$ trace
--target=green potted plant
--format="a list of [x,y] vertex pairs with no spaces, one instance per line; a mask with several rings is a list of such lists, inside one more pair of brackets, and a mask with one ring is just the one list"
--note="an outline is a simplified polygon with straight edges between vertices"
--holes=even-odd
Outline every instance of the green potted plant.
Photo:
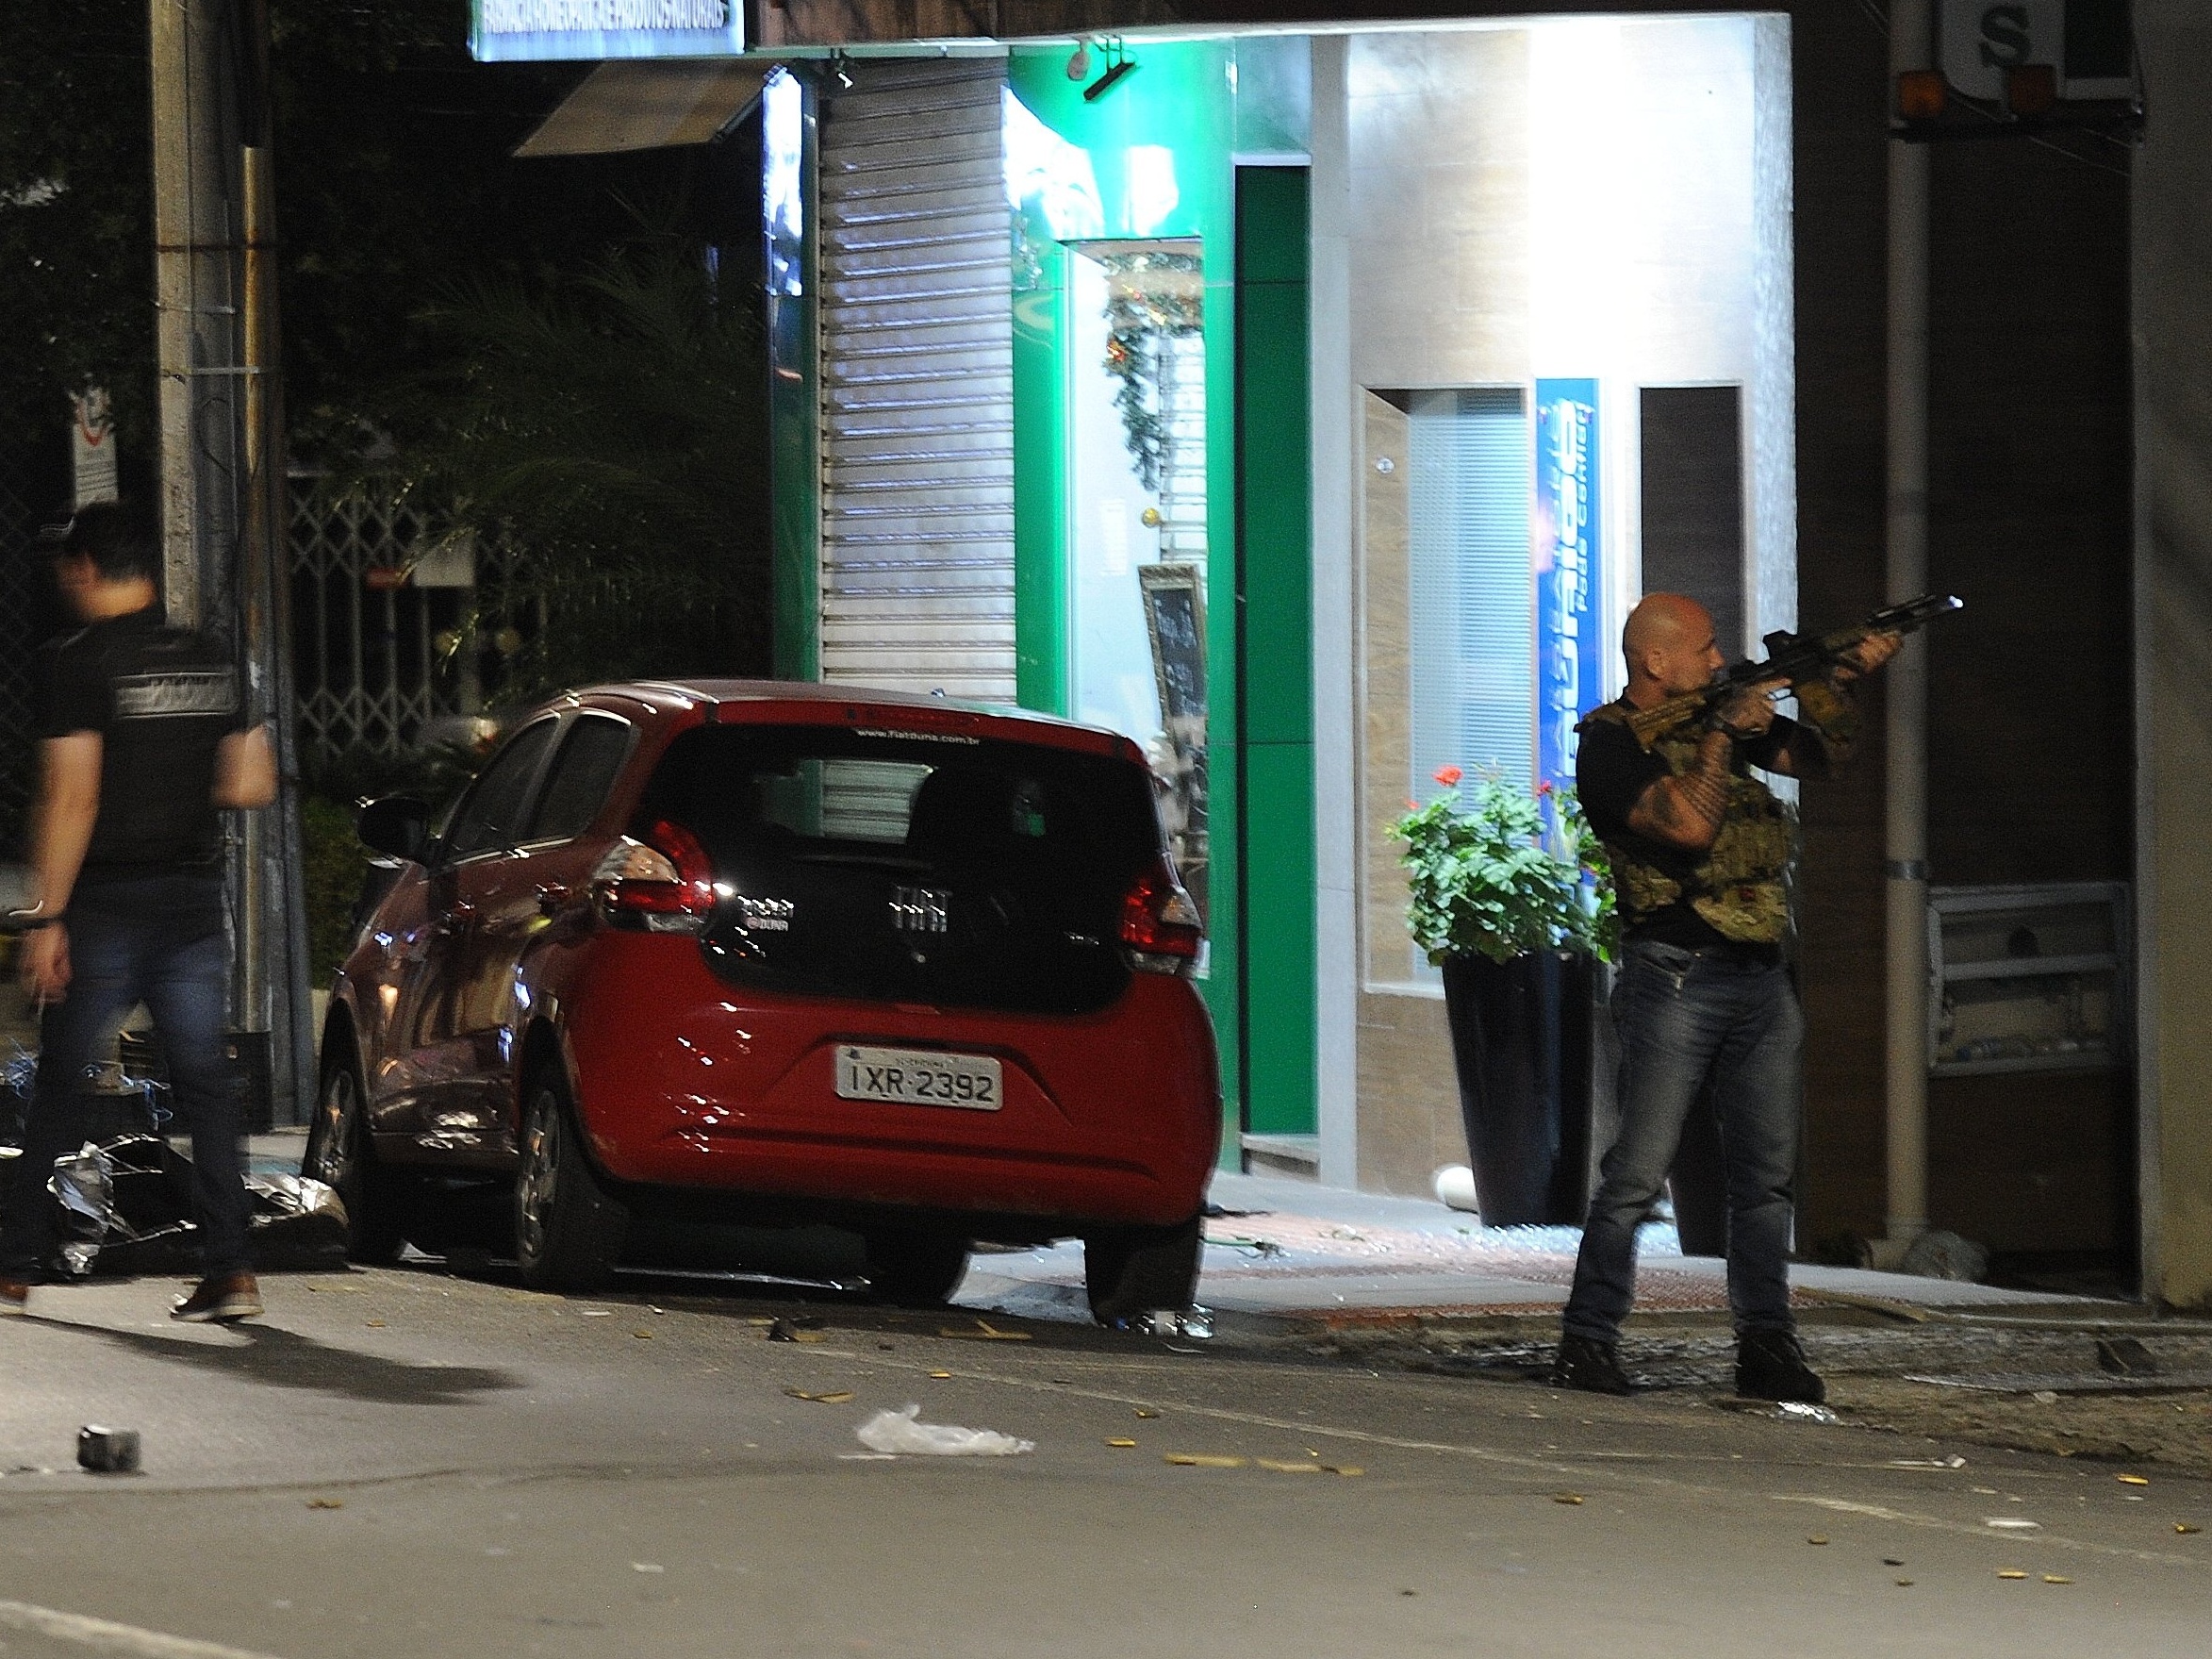
[[1494,1226],[1580,1221],[1589,1152],[1589,1094],[1594,963],[1611,960],[1617,936],[1611,884],[1602,852],[1573,795],[1545,781],[1527,790],[1486,771],[1462,801],[1461,768],[1446,766],[1434,774],[1444,792],[1390,825],[1410,879],[1409,929],[1415,942],[1442,971],[1459,1088],[1481,1219]]

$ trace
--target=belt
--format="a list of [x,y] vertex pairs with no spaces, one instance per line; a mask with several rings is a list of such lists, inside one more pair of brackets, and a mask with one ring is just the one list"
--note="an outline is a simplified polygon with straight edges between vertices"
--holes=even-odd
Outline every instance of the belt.
[[1626,942],[1626,949],[1672,953],[1692,960],[1774,967],[1783,962],[1782,946],[1775,943],[1729,941],[1709,946],[1686,947],[1660,940],[1640,940],[1632,938]]

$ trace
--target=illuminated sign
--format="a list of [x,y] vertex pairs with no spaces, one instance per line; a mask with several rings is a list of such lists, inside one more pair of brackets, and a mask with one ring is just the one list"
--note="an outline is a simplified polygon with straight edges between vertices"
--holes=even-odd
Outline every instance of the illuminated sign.
[[1596,382],[1591,378],[1540,379],[1536,382],[1536,573],[1537,776],[1560,784],[1572,781],[1576,741],[1574,729],[1583,710],[1601,697],[1599,583],[1600,553]]
[[742,10],[738,0],[471,0],[470,52],[480,61],[739,56],[745,49]]
[[770,299],[803,294],[805,211],[803,182],[806,114],[804,88],[787,69],[777,68],[763,85],[763,215],[767,266],[767,291]]

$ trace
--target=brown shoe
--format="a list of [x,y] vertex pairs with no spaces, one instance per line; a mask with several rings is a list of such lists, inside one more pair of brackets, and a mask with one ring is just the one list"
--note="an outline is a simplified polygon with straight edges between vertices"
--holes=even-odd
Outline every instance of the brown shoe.
[[32,1286],[27,1282],[0,1276],[0,1317],[23,1316],[26,1313],[28,1293]]
[[254,1274],[241,1271],[204,1278],[192,1293],[171,1309],[171,1318],[187,1322],[231,1322],[262,1315],[264,1311]]

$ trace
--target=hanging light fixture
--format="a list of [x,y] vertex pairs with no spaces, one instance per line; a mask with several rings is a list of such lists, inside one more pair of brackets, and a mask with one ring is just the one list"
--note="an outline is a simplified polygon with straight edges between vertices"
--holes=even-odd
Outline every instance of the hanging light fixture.
[[1106,49],[1111,60],[1103,75],[1084,90],[1082,96],[1086,102],[1095,102],[1138,67],[1136,61],[1128,56],[1121,41],[1115,39]]

